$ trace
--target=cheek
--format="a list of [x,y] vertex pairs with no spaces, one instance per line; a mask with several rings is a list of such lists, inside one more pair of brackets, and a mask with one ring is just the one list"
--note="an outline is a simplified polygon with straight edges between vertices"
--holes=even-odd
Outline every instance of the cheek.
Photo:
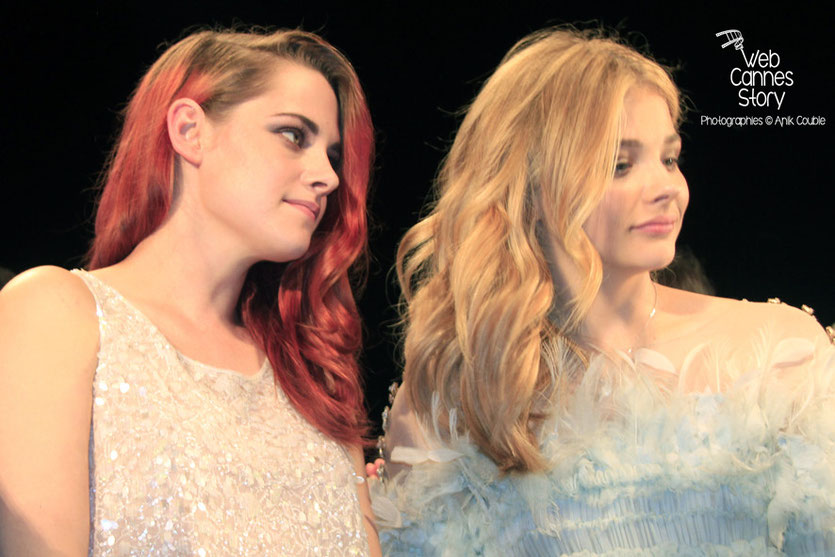
[[596,248],[600,248],[598,246],[600,238],[603,234],[604,227],[599,206],[590,216],[583,225],[583,229],[591,242]]
[[610,241],[611,231],[611,225],[608,221],[608,214],[600,205],[592,214],[586,222],[583,227],[590,242],[598,253],[606,251],[608,245]]
[[583,227],[592,242],[598,250],[602,247],[602,244],[608,241],[609,237],[616,233],[620,225],[621,216],[619,209],[625,201],[617,190],[611,190],[607,192],[602,200],[592,213],[586,222]]

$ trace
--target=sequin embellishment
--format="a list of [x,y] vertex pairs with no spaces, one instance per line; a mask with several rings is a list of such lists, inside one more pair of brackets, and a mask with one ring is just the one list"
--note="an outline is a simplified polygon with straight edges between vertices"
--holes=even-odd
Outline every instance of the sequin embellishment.
[[388,432],[389,426],[389,418],[390,410],[393,405],[399,386],[399,382],[393,382],[388,389],[388,404],[384,409],[382,413],[382,423],[383,435],[379,436],[376,444],[377,454],[377,458],[382,460],[382,464],[377,468],[377,475],[383,483],[387,483],[389,478],[385,463],[386,453],[385,436]]
[[94,383],[93,432],[90,449],[91,519],[91,556],[190,554],[200,556],[258,555],[367,555],[368,547],[356,491],[357,478],[348,453],[301,417],[276,385],[268,362],[256,376],[248,377],[193,361],[179,354],[145,316],[107,285],[85,271],[73,271],[85,281],[97,300],[100,330],[100,346]]

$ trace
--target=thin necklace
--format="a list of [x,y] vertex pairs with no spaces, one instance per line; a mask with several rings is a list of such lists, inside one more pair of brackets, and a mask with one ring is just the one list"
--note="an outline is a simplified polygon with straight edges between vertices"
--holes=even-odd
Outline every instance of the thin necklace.
[[650,321],[652,320],[656,313],[658,296],[657,293],[657,287],[655,281],[650,281],[653,287],[654,295],[654,299],[652,307],[646,320],[643,326],[639,331],[635,337],[633,342],[633,346],[627,347],[626,353],[631,356],[635,347],[634,343],[636,343],[644,333],[649,325]]

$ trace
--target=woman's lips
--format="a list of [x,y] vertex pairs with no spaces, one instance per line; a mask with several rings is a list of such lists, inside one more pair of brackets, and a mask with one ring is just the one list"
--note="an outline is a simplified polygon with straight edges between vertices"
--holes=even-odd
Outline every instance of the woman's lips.
[[677,220],[677,219],[670,217],[659,217],[631,227],[632,230],[647,234],[653,236],[665,236],[674,230]]
[[317,219],[319,211],[319,205],[313,202],[301,200],[285,200],[285,202],[295,207],[306,214],[308,214],[313,220]]

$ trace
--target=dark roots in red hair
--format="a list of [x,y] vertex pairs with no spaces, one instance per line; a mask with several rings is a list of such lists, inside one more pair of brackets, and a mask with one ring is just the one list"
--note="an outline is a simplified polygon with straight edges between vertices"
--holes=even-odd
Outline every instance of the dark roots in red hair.
[[361,326],[348,273],[363,277],[367,258],[366,200],[373,152],[373,128],[364,95],[353,67],[341,53],[315,34],[292,30],[268,34],[203,31],[189,36],[169,48],[145,74],[127,106],[122,133],[108,163],[96,219],[96,234],[88,256],[90,269],[111,265],[125,258],[138,244],[160,226],[173,202],[175,154],[167,136],[166,113],[174,99],[186,97],[193,99],[212,117],[219,120],[232,107],[263,92],[278,59],[287,59],[319,71],[333,87],[339,104],[343,151],[339,187],[329,198],[328,208],[303,258],[289,263],[262,262],[252,267],[244,283],[239,304],[242,321],[267,354],[281,387],[297,410],[328,436],[345,444],[359,444],[367,430],[357,356],[361,347]]

